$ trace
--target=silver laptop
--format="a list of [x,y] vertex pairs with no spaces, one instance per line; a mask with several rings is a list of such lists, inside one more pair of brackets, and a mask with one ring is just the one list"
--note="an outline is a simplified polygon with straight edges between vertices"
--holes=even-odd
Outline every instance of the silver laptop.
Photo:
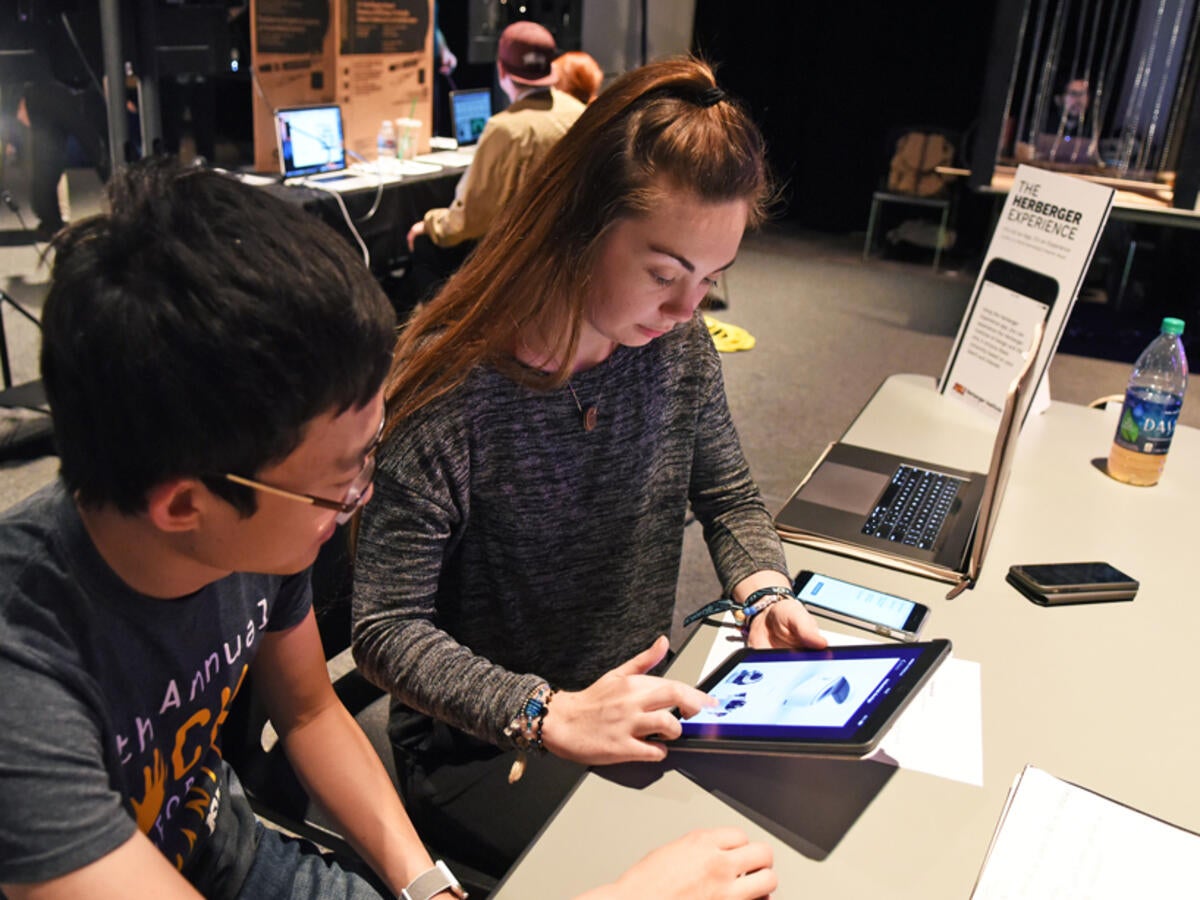
[[450,102],[456,142],[459,150],[468,151],[476,145],[492,113],[492,97],[490,88],[454,90],[450,92]]
[[1018,412],[1033,387],[1034,366],[1045,325],[1039,321],[1022,368],[1008,388],[987,476],[840,442],[830,445],[776,516],[775,525],[781,536],[789,541],[953,583],[952,597],[976,582],[994,529],[1016,448],[1021,424]]
[[285,183],[340,192],[378,186],[381,176],[376,172],[353,172],[347,167],[342,112],[336,103],[278,109],[275,113],[275,130],[281,170]]

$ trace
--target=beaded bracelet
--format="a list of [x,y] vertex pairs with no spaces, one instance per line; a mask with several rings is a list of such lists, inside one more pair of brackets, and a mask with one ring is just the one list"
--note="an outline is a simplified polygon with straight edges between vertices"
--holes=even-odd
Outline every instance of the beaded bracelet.
[[730,598],[721,598],[706,605],[685,617],[683,624],[686,626],[699,619],[730,610],[735,620],[744,630],[749,628],[750,621],[753,617],[783,599],[798,599],[792,590],[785,586],[772,586],[753,591],[742,604]]
[[733,616],[744,628],[748,628],[753,617],[764,611],[772,605],[784,599],[797,599],[793,591],[789,588],[781,586],[772,586],[754,591],[748,596],[742,608],[733,610]]
[[556,691],[544,682],[523,703],[520,711],[504,729],[503,733],[512,741],[518,752],[509,773],[508,782],[513,783],[520,779],[524,773],[528,756],[532,753],[545,753],[543,738],[544,723],[551,701]]

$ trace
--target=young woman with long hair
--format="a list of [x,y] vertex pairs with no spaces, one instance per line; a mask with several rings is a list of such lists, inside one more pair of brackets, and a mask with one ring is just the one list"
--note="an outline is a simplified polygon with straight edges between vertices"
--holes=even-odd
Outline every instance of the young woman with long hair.
[[355,587],[355,653],[361,668],[396,697],[389,726],[407,806],[423,835],[479,850],[473,862],[487,872],[506,869],[587,765],[662,759],[680,729],[673,708],[690,715],[710,701],[689,685],[649,675],[666,654],[689,504],[701,526],[726,594],[759,610],[746,630],[752,646],[824,646],[818,627],[791,594],[782,548],[739,445],[726,400],[719,360],[697,307],[720,273],[734,263],[744,229],[761,223],[771,192],[761,135],[744,111],[720,90],[707,64],[683,58],[649,64],[614,81],[573,125],[466,264],[400,336],[387,389],[388,415],[373,501],[361,519]]

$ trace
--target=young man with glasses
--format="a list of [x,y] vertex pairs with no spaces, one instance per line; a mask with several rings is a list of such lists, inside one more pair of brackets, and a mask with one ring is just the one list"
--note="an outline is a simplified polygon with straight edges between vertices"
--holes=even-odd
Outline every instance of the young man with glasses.
[[[44,315],[42,363],[62,466],[60,480],[5,513],[0,524],[0,886],[6,897],[305,897],[454,896],[456,890],[421,845],[371,744],[332,692],[312,607],[308,570],[323,545],[369,496],[383,411],[380,388],[392,350],[394,319],[389,303],[343,242],[307,213],[214,173],[155,162],[130,168],[113,179],[110,212],[79,223],[60,235]],[[221,733],[231,703],[251,671],[293,766],[310,793],[334,818],[375,874],[343,867],[259,824],[221,750]]]
[[[391,361],[394,317],[387,299],[344,241],[305,212],[218,174],[154,161],[119,172],[111,184],[111,211],[74,225],[58,237],[43,323],[42,367],[62,466],[60,480],[0,515],[0,891],[9,900],[76,898],[380,898],[423,900],[465,896],[448,869],[433,862],[416,835],[379,758],[332,690],[311,605],[309,569],[323,543],[369,499],[384,413],[381,386]],[[373,870],[340,864],[258,823],[221,749],[221,732],[231,704],[250,671],[299,779]],[[588,900],[765,896],[774,886],[769,849],[727,828],[694,832],[650,854],[614,883],[587,894]]]

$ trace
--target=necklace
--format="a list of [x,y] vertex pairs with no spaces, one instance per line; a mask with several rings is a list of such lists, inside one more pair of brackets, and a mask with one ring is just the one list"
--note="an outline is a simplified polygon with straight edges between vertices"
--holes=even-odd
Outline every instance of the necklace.
[[[595,429],[598,423],[598,403],[591,403],[585,408],[581,402],[571,382],[568,379],[565,383],[577,409],[580,415],[582,427],[585,431],[589,432]],[[525,339],[518,326],[518,339],[531,358],[536,358]]]
[[589,404],[586,408],[582,405],[574,388],[568,379],[566,385],[580,414],[582,425],[585,431],[589,432],[595,429],[598,422],[598,409],[596,404]]

